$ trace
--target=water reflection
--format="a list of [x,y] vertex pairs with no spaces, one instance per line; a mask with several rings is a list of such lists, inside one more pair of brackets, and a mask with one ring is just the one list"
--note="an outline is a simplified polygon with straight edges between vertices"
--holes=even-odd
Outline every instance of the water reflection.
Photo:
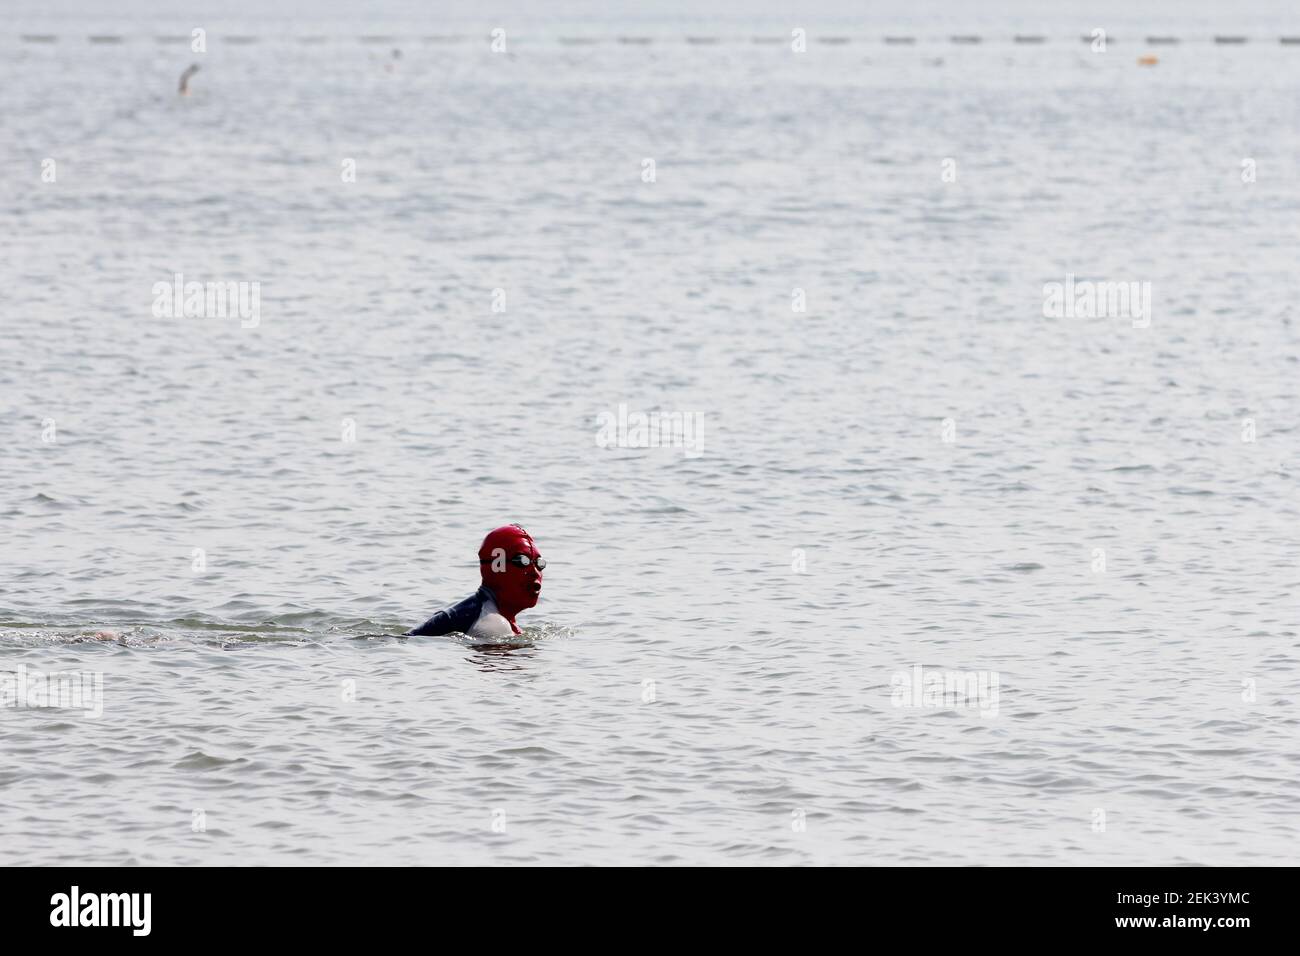
[[529,661],[537,655],[536,645],[530,644],[481,644],[469,645],[472,653],[464,659],[483,672],[515,672],[527,670],[529,666]]

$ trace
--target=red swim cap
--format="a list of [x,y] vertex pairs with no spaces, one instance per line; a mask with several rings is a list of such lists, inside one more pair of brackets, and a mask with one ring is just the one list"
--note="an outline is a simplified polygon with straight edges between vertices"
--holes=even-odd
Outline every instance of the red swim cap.
[[478,551],[480,561],[490,561],[497,556],[496,552],[499,548],[507,557],[514,553],[525,553],[535,557],[537,550],[531,535],[517,523],[496,528],[485,537]]

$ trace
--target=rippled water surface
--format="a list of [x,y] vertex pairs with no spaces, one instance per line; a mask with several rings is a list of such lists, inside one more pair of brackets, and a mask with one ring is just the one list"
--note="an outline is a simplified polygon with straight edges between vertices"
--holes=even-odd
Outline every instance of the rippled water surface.
[[[0,288],[0,670],[100,674],[102,716],[38,707],[0,708],[0,861],[7,863],[1074,863],[1293,863],[1300,808],[1300,684],[1296,586],[1300,47],[1277,43],[1287,24],[1255,18],[1247,46],[1213,44],[1234,23],[1200,20],[1150,68],[1136,62],[1168,21],[1136,22],[1101,55],[1079,40],[1094,23],[1057,17],[1043,45],[1010,42],[1037,22],[834,19],[793,54],[787,19],[576,20],[509,30],[507,52],[491,52],[487,22],[346,24],[248,19],[212,30],[206,55],[157,38],[188,35],[190,21],[106,21],[95,16],[17,23],[0,38]],[[396,636],[477,585],[475,550],[485,531],[509,520],[525,524],[549,560],[543,597],[512,646]],[[1043,318],[1044,285],[1067,278],[1151,283],[1151,320]],[[891,680],[912,667],[997,674],[997,712],[895,706]],[[260,319],[154,316],[155,282],[259,282]],[[597,417],[619,408],[697,415],[701,448],[599,448]],[[194,61],[193,96],[176,96],[177,76]]]

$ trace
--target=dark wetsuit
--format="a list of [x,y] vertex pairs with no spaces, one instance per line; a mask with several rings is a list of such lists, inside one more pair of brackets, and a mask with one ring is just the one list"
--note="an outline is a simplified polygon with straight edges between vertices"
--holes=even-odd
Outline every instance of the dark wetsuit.
[[485,586],[481,586],[475,594],[455,604],[436,613],[423,624],[408,632],[406,636],[436,636],[451,633],[469,633],[486,608],[491,613],[496,611],[495,599],[491,591]]

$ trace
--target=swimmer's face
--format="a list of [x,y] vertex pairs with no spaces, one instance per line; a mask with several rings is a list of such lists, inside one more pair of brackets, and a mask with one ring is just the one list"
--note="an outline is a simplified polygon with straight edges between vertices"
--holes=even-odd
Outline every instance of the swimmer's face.
[[483,562],[484,579],[504,603],[520,609],[535,607],[540,596],[545,562],[531,538],[525,535],[518,535],[506,540],[496,541]]
[[[525,547],[508,557],[506,574],[512,587],[517,587],[522,595],[521,606],[530,608],[536,605],[540,596],[543,573],[538,564],[539,555],[533,542],[528,541]],[[527,559],[528,563],[524,566],[523,559]]]

